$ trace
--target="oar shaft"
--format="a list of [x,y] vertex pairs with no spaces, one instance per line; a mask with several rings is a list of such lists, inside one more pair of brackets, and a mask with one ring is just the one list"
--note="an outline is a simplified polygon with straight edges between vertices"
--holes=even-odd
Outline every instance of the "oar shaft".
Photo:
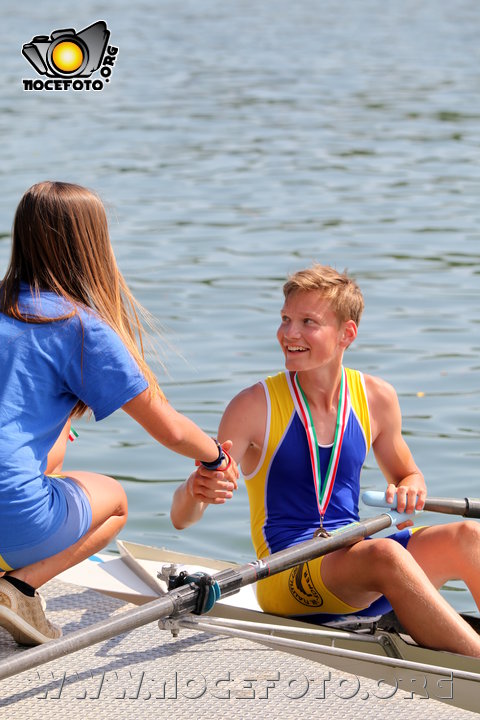
[[[80,650],[163,618],[178,616],[195,610],[199,588],[190,584],[172,591],[158,599],[72,633],[21,653],[0,662],[0,680],[9,677]],[[353,544],[365,537],[392,526],[392,518],[387,512],[373,518],[349,525],[327,538],[319,537],[273,554],[262,560],[220,572],[215,575],[223,597],[232,594],[244,586],[307,561]]]
[[428,497],[425,503],[424,509],[427,511],[443,513],[478,519],[480,518],[480,499],[470,498],[459,499],[451,498],[442,498]]
[[216,574],[215,578],[219,584],[223,598],[236,592],[242,587],[283,571],[318,557],[323,556],[343,547],[354,544],[366,536],[374,534],[391,526],[392,522],[391,516],[387,513],[356,523],[347,526],[327,537],[318,537],[290,547],[259,560],[237,568],[224,570]]
[[[142,626],[163,617],[167,617],[175,613],[174,592],[159,598],[159,599],[112,617],[106,620],[68,634],[58,639],[30,649],[0,662],[0,680],[9,677],[80,650]],[[192,596],[191,609],[194,609],[196,594],[188,585],[175,592],[175,596],[187,594]]]
[[[427,511],[443,513],[473,518],[480,518],[480,499],[472,498],[465,498],[461,499],[453,498],[438,498],[429,496],[426,500],[423,509]],[[368,490],[362,494],[362,499],[365,504],[374,507],[381,508],[396,509],[397,505],[397,496],[394,496],[393,503],[387,503],[384,492]]]

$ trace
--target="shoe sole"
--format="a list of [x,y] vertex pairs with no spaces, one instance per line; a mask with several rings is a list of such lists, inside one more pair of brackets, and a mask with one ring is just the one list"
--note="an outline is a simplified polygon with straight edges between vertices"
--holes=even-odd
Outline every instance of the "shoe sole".
[[45,635],[39,631],[18,615],[8,608],[0,605],[0,625],[10,633],[17,643],[30,646],[42,644],[50,641],[56,639]]

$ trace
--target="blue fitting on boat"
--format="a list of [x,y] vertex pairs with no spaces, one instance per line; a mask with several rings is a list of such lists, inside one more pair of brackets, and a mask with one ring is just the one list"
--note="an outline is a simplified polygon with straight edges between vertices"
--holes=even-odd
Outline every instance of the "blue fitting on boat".
[[204,572],[197,572],[190,575],[186,571],[182,571],[178,576],[169,578],[169,590],[178,588],[188,584],[195,585],[198,589],[195,609],[193,611],[194,614],[200,615],[209,612],[213,607],[216,601],[220,599],[221,595],[220,587],[217,581],[211,576]]
[[196,606],[193,612],[198,615],[209,612],[213,607],[215,603],[221,596],[221,591],[217,581],[206,573],[198,572],[191,575],[188,575],[186,579],[187,583],[194,583],[199,589]]

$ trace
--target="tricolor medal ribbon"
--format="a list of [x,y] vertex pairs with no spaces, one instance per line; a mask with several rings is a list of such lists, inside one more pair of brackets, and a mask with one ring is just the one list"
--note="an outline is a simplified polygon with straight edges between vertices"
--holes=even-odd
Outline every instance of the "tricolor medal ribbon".
[[342,367],[335,435],[326,476],[322,483],[319,446],[311,412],[306,396],[300,384],[297,373],[293,377],[293,388],[306,433],[317,499],[320,518],[320,534],[324,534],[323,525],[323,519],[331,497],[337,471],[346,423],[347,407],[347,389],[346,370]]

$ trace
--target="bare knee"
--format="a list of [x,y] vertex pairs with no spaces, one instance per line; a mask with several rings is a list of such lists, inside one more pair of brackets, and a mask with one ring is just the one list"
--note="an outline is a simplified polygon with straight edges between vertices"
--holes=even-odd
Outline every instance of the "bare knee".
[[122,487],[122,492],[123,496],[120,501],[112,516],[116,518],[119,531],[125,526],[128,516],[128,505],[127,498],[125,492]]
[[123,487],[118,481],[113,481],[116,483],[118,496],[117,502],[117,506],[113,514],[124,518],[126,523],[128,512],[128,501],[126,493]]
[[477,566],[480,561],[480,525],[473,521],[466,521],[456,522],[453,528],[454,532],[453,538],[448,549],[458,568],[467,567],[471,563]]
[[404,548],[400,544],[393,540],[388,538],[377,538],[366,541],[365,545],[365,549],[368,561],[376,566],[388,566],[399,560],[406,552]]
[[118,532],[124,527],[127,521],[128,513],[128,501],[126,493],[124,489],[120,483],[112,478],[108,478],[112,481],[112,491],[110,496],[112,503],[106,512],[108,516],[115,519],[115,524]]
[[103,495],[94,499],[92,507],[92,526],[108,526],[111,540],[120,532],[127,522],[128,514],[128,503],[127,496],[124,489],[120,483],[114,479],[105,476],[106,485],[103,489]]
[[346,603],[354,607],[365,607],[382,595],[387,595],[392,586],[400,585],[405,577],[404,564],[416,565],[415,561],[403,547],[393,540],[385,538],[373,538],[375,539],[361,541],[350,548],[327,555],[322,563],[321,577],[326,587],[335,595]]
[[480,545],[480,525],[474,521],[466,520],[456,524],[456,537],[455,539],[462,548],[470,550]]
[[84,491],[88,498],[92,512],[92,526],[99,526],[110,518],[115,517],[119,523],[123,520],[121,527],[125,524],[128,513],[128,503],[125,491],[121,484],[115,479],[111,477],[103,475],[77,471],[68,474]]
[[480,524],[470,520],[460,521],[461,522],[452,523],[434,528],[437,532],[435,536],[435,545],[438,555],[438,561],[440,562],[452,559],[459,561],[473,557],[479,554],[480,550]]
[[366,542],[364,567],[371,580],[371,587],[382,594],[392,585],[392,582],[398,582],[399,577],[404,576],[406,570],[412,563],[416,565],[414,560],[404,547],[392,539],[384,538],[375,538]]

